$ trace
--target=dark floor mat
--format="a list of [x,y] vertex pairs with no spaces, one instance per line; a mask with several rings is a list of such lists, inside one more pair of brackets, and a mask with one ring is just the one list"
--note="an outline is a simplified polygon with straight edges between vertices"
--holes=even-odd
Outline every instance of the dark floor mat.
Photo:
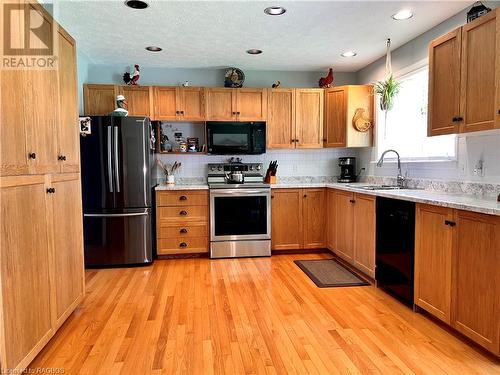
[[298,267],[302,269],[319,288],[329,287],[365,286],[370,284],[342,265],[333,259],[324,259],[320,260],[298,260],[294,261]]

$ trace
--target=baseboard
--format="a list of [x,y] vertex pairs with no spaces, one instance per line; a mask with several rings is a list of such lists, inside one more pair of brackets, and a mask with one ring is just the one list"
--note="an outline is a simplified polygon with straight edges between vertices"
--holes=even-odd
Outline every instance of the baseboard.
[[273,255],[296,254],[312,254],[325,253],[329,253],[330,251],[329,250],[325,248],[320,248],[322,249],[306,249],[278,250],[272,250],[271,253]]
[[210,257],[208,252],[204,252],[202,253],[181,254],[156,255],[158,257],[154,260],[161,260],[180,259],[201,258],[206,258]]

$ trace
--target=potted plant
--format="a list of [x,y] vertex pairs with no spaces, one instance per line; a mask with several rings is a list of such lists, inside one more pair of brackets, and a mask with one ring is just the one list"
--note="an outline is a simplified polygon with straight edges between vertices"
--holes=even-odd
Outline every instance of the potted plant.
[[379,95],[380,99],[380,109],[383,111],[389,111],[393,108],[394,102],[394,98],[399,91],[400,87],[400,83],[394,78],[391,73],[388,78],[384,80],[376,82],[374,85],[374,90],[375,94]]

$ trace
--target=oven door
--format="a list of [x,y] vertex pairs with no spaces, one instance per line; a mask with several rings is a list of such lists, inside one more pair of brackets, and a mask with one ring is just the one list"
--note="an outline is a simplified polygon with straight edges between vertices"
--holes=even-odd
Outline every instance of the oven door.
[[210,189],[210,217],[211,241],[260,240],[266,240],[271,238],[271,193],[270,189],[224,189]]
[[237,154],[249,154],[253,153],[252,128],[248,123],[220,122],[207,122],[208,153],[213,154],[228,154],[232,155]]

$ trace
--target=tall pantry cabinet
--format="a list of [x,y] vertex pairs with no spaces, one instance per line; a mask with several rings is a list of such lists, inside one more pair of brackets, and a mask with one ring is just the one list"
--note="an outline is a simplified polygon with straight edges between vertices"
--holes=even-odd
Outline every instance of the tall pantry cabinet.
[[[25,369],[80,302],[84,294],[83,229],[82,218],[77,100],[76,51],[74,39],[55,22],[49,14],[38,4],[25,4],[25,11],[37,11],[42,15],[46,23],[52,26],[44,29],[52,37],[57,55],[57,70],[0,70],[1,98],[0,151],[0,372]],[[21,31],[12,37],[21,38]]]

